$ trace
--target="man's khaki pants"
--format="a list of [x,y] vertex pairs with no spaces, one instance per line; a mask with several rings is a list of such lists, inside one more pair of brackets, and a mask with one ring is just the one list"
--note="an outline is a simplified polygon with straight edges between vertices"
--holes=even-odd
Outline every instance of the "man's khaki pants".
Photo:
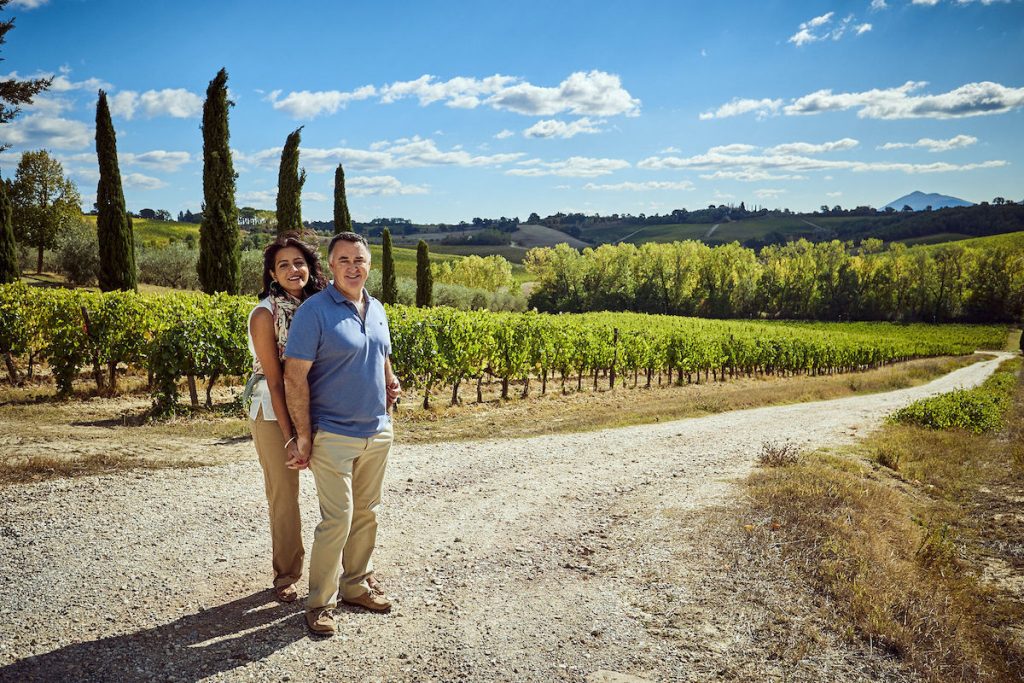
[[[309,596],[306,603],[307,611],[336,606],[339,592],[342,598],[356,598],[368,592],[367,578],[372,572],[371,555],[376,543],[377,527],[376,510],[380,503],[384,474],[393,438],[393,430],[390,423],[383,431],[370,438],[357,438],[333,434],[320,430],[314,438],[310,466],[316,482],[322,518],[315,531],[309,570]],[[339,563],[343,571],[339,581]]]
[[262,408],[255,419],[249,422],[254,443],[264,475],[265,488],[269,509],[274,577],[274,587],[293,585],[301,577],[304,555],[299,504],[299,471],[288,469],[285,464],[287,459],[284,438],[276,421],[264,420]]

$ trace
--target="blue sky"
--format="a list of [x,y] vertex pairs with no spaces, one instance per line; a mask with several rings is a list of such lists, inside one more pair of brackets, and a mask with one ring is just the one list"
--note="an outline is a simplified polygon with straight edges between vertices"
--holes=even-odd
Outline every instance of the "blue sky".
[[208,83],[222,66],[228,69],[239,206],[274,208],[279,151],[288,133],[303,125],[301,164],[308,172],[303,201],[304,219],[331,219],[334,168],[344,163],[351,211],[356,220],[399,216],[422,222],[565,212],[649,214],[726,203],[809,210],[827,204],[880,206],[913,190],[945,193],[973,201],[1024,197],[1024,4],[1017,0],[860,0],[856,2],[735,1],[537,2],[333,2],[58,0],[13,0],[3,15],[17,20],[0,51],[0,75],[56,75],[55,86],[0,133],[14,147],[0,157],[0,172],[12,176],[21,151],[45,148],[61,160],[90,207],[98,178],[93,135],[97,88],[105,88],[111,101],[129,209],[198,210],[202,199],[201,107]]

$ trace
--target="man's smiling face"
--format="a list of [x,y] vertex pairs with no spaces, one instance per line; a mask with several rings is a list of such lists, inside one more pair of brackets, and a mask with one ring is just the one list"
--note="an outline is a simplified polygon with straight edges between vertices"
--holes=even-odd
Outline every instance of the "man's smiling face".
[[347,298],[354,301],[359,301],[364,286],[369,274],[371,258],[370,252],[362,243],[343,240],[338,240],[329,256],[328,264],[334,278],[334,286]]

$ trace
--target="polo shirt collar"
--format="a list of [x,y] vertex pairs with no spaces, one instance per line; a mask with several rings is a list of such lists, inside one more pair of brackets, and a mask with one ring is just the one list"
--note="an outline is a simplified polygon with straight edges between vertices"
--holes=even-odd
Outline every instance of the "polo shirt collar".
[[[339,291],[332,281],[329,285],[327,289],[333,301],[338,304],[343,304],[347,303],[354,306],[354,303],[352,302]],[[368,309],[370,302],[374,301],[374,299],[364,287],[362,292],[364,300]]]

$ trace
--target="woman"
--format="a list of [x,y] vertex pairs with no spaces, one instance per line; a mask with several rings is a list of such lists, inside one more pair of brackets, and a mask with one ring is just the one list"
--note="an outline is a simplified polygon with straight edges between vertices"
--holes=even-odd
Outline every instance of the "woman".
[[263,470],[270,517],[275,593],[280,602],[292,602],[298,597],[294,584],[301,576],[304,554],[298,497],[299,489],[299,470],[306,465],[298,460],[299,454],[286,404],[284,389],[282,358],[293,314],[304,299],[326,287],[328,282],[322,270],[316,247],[303,243],[296,233],[284,233],[264,250],[263,289],[260,302],[249,315],[249,347],[254,359],[252,386],[252,402],[249,408],[250,426],[254,444]]

